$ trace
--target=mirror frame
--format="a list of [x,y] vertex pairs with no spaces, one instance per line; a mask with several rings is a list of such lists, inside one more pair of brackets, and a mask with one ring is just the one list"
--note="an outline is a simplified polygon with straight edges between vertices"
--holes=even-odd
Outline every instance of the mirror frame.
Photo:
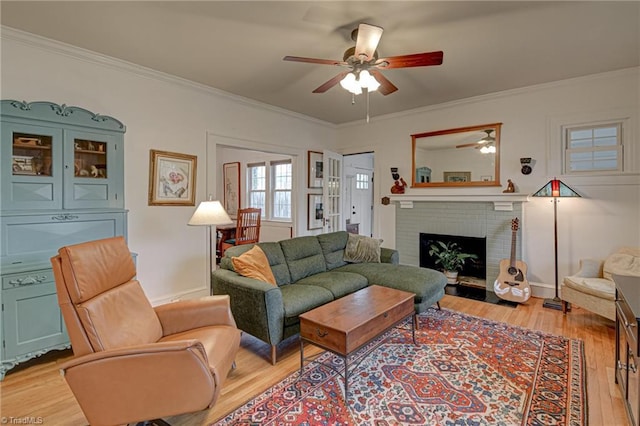
[[[436,187],[469,187],[492,186],[501,186],[500,181],[500,136],[502,123],[487,124],[463,127],[415,134],[411,135],[412,141],[412,171],[411,188]],[[496,149],[495,158],[495,163],[494,180],[490,181],[451,182],[416,182],[416,146],[418,139],[457,133],[476,131],[482,131],[489,128],[495,129],[495,145]]]

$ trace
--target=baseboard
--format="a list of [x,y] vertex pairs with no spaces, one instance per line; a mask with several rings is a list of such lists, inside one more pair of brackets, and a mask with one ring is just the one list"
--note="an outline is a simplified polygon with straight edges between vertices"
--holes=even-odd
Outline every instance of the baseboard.
[[531,296],[534,297],[543,299],[552,298],[555,296],[555,285],[543,283],[531,282],[530,280]]

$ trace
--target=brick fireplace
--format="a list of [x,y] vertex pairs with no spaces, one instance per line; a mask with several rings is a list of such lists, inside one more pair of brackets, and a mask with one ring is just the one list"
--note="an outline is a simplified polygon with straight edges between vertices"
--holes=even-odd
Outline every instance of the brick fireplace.
[[[420,233],[441,234],[468,237],[486,238],[486,285],[488,290],[493,290],[493,284],[499,273],[499,261],[510,257],[512,236],[511,225],[512,218],[519,217],[521,230],[524,225],[522,202],[528,201],[526,195],[512,194],[498,194],[483,196],[397,196],[392,199],[397,202],[396,215],[396,247],[399,252],[401,263],[420,266]],[[521,231],[517,234],[516,253],[517,258],[521,258]]]

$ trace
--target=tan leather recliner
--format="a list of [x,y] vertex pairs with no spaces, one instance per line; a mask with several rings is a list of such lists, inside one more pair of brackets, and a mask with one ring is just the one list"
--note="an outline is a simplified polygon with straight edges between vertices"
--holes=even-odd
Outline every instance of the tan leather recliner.
[[61,371],[91,425],[116,425],[143,421],[206,409],[214,405],[239,348],[240,336],[230,309],[228,296],[213,296],[195,300],[188,300],[152,307],[137,280],[134,263],[123,236],[61,247],[58,255],[51,259],[56,283],[58,298],[74,354],[73,359],[61,365]]

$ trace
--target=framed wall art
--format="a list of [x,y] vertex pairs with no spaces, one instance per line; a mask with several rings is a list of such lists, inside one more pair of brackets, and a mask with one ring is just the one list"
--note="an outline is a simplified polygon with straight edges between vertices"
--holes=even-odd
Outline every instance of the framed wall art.
[[323,155],[321,152],[313,151],[308,151],[308,188],[322,188],[323,184]]
[[471,181],[471,172],[465,171],[443,171],[444,177],[444,182],[455,183],[465,183]]
[[173,206],[195,206],[195,188],[197,164],[197,157],[191,155],[155,150],[150,150],[150,167],[148,205]]
[[240,162],[223,163],[223,182],[224,186],[223,191],[223,201],[224,207],[228,214],[232,216],[236,216],[237,212],[240,208]]
[[323,198],[322,194],[308,194],[308,230],[322,229],[323,225]]

